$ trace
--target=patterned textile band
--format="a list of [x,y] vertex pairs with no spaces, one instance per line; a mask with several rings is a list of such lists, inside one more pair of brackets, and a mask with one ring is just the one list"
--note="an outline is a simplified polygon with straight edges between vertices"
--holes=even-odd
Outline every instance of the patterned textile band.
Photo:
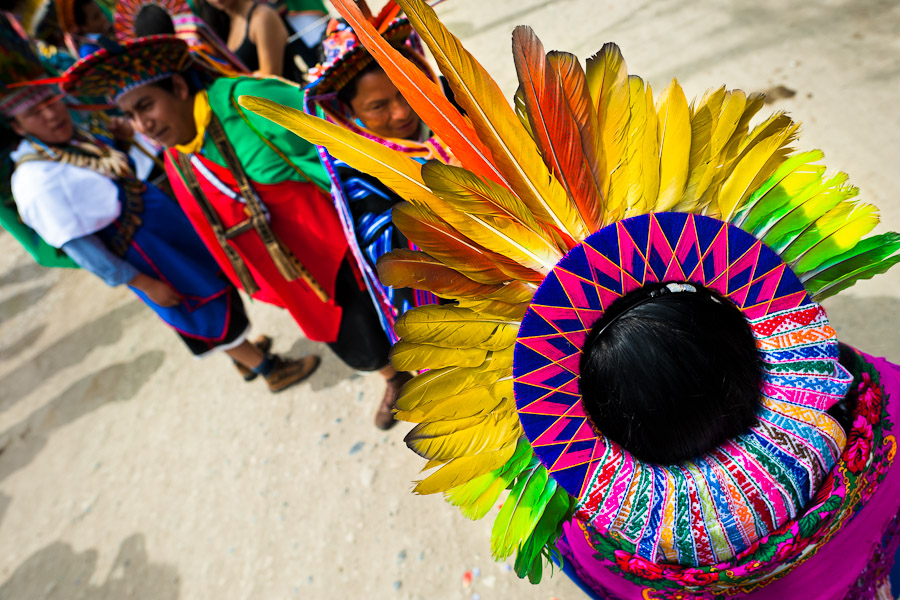
[[12,118],[61,94],[56,86],[45,86],[35,85],[27,88],[12,90],[0,97],[0,114],[7,118]]

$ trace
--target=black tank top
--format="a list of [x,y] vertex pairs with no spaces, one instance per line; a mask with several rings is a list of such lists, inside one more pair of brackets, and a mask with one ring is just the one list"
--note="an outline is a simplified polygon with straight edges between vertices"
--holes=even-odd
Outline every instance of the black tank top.
[[257,48],[255,44],[250,40],[249,35],[250,24],[253,13],[259,4],[255,1],[246,17],[246,22],[245,35],[243,40],[239,47],[232,53],[247,67],[249,71],[254,72],[259,69],[259,61]]

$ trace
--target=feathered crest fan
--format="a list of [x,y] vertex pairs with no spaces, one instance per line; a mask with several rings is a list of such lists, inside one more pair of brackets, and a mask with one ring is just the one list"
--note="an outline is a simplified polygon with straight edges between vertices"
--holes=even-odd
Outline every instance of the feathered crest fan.
[[894,232],[867,237],[879,221],[876,207],[858,200],[844,173],[826,175],[820,151],[797,152],[792,148],[799,126],[780,112],[751,128],[751,120],[763,105],[761,95],[719,88],[690,103],[674,79],[655,100],[650,85],[628,71],[617,45],[606,44],[582,66],[576,56],[563,52],[546,52],[530,27],[517,27],[513,33],[513,53],[519,84],[512,107],[503,97],[497,84],[421,0],[397,0],[436,60],[466,116],[461,115],[440,89],[379,35],[352,0],[335,0],[334,4],[419,115],[453,151],[463,168],[432,162],[423,165],[339,127],[263,99],[244,97],[242,105],[312,141],[361,171],[375,175],[408,201],[394,208],[394,223],[421,249],[395,251],[379,262],[379,273],[385,284],[426,289],[457,304],[414,308],[396,322],[399,341],[391,353],[395,369],[425,371],[406,385],[398,403],[397,417],[417,424],[406,437],[407,446],[428,461],[424,468],[433,471],[414,487],[419,494],[441,493],[469,519],[482,519],[507,491],[493,527],[491,547],[496,560],[515,555],[515,572],[535,582],[577,500],[562,488],[537,457],[523,433],[513,396],[513,349],[520,323],[536,288],[563,255],[600,227],[636,215],[666,210],[707,215],[743,228],[777,252],[799,277],[814,300],[824,299],[899,262],[900,236]]

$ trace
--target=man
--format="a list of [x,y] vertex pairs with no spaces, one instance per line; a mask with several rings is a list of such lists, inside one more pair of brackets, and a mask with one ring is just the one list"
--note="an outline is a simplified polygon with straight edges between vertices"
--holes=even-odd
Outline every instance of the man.
[[[110,140],[98,138],[75,125],[65,104],[53,88],[34,85],[4,90],[0,94],[0,113],[21,141],[10,155],[16,165],[10,185],[22,220],[54,248],[61,248],[76,263],[113,286],[126,284],[179,335],[193,354],[199,357],[220,350],[230,354],[247,380],[263,374],[271,391],[280,391],[308,377],[318,365],[318,357],[310,356],[292,362],[266,353],[270,339],[252,344],[245,339],[250,325],[237,292],[227,281],[180,209],[154,185],[139,181],[126,155]],[[34,78],[42,69],[26,40],[18,38],[7,19],[0,18],[4,57],[15,56],[15,69],[0,68],[4,84],[20,83],[23,76]]]
[[101,50],[73,67],[66,75],[66,88],[80,94],[110,96],[137,130],[167,147],[166,162],[172,188],[187,216],[231,280],[254,298],[286,308],[311,340],[326,342],[349,367],[365,371],[378,370],[388,384],[375,424],[386,429],[394,423],[390,408],[409,374],[395,372],[389,365],[389,343],[349,254],[343,229],[327,192],[328,180],[314,147],[278,126],[239,107],[236,99],[242,95],[260,96],[300,108],[303,99],[299,88],[281,80],[243,77],[214,79],[192,62],[187,44],[172,36],[155,36],[124,43],[121,47]]

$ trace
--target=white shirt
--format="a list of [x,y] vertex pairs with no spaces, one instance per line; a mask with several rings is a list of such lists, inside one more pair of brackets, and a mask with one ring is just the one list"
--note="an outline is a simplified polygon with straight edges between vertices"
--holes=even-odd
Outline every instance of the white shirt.
[[[49,244],[58,248],[69,241],[101,230],[115,220],[120,214],[119,190],[112,179],[88,169],[58,162],[41,160],[25,162],[17,167],[13,173],[11,181],[12,192],[21,217],[24,223],[33,229]],[[25,155],[36,152],[33,145],[24,139],[10,157],[15,161]]]

